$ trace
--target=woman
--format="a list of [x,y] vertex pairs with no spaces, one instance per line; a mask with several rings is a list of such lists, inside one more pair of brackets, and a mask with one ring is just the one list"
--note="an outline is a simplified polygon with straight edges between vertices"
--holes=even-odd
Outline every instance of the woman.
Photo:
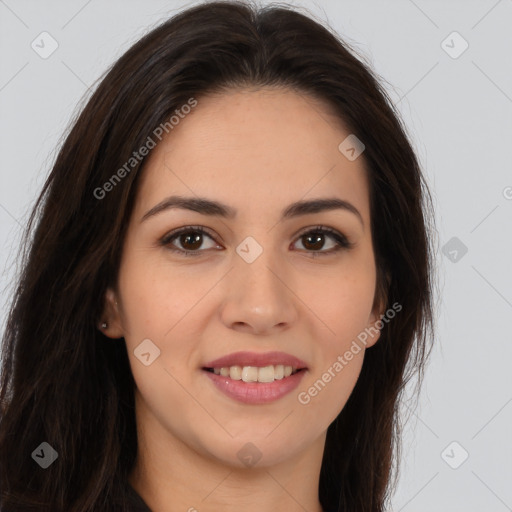
[[112,66],[70,130],[27,226],[27,249],[4,336],[0,420],[0,505],[2,511],[233,510],[383,511],[389,497],[399,438],[398,399],[411,375],[420,377],[429,352],[428,333],[432,331],[432,250],[428,231],[432,220],[428,189],[399,116],[377,80],[336,35],[305,15],[285,7],[254,8],[243,2],[212,2],[183,11],[142,38]]

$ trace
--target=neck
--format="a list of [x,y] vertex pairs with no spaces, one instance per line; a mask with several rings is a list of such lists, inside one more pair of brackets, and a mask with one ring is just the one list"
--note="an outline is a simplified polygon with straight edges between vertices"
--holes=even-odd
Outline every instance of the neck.
[[[182,442],[152,417],[146,417],[144,422],[138,422],[138,451],[136,464],[129,478],[129,482],[147,504],[153,512],[198,511],[202,512],[222,510],[226,512],[272,512],[276,510],[286,510],[290,512],[323,512],[318,497],[319,479],[326,433],[295,456],[267,466],[240,467],[224,463],[211,456],[204,450],[193,449]],[[144,406],[137,404],[136,410],[141,413]]]

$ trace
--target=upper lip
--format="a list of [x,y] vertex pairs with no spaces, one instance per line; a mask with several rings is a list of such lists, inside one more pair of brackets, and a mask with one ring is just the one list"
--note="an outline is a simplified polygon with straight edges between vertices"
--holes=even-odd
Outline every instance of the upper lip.
[[263,353],[259,353],[246,351],[235,352],[211,361],[204,364],[203,368],[218,368],[234,366],[256,366],[261,367],[273,365],[280,365],[291,366],[298,369],[308,368],[306,363],[300,359],[292,355],[282,352],[276,351]]

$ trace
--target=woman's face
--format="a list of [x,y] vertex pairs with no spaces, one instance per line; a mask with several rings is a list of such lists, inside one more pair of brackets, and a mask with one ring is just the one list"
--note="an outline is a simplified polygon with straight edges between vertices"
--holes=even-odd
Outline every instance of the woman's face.
[[[188,447],[199,454],[229,465],[271,465],[296,456],[323,438],[327,428],[343,408],[359,376],[365,350],[378,339],[369,335],[365,345],[357,340],[358,335],[375,324],[383,310],[372,310],[376,285],[376,271],[370,230],[369,191],[363,158],[349,159],[338,147],[349,134],[321,102],[288,90],[264,88],[201,98],[152,152],[142,175],[123,250],[117,290],[107,292],[110,308],[108,336],[125,338],[136,388],[138,422],[162,447],[168,442]],[[349,208],[290,208],[294,203],[330,199],[347,202]],[[179,206],[155,208],[171,196],[196,201],[197,211]],[[298,373],[285,377],[286,366],[302,368]],[[220,207],[198,203],[199,198],[224,205]],[[209,364],[234,353],[232,361]],[[318,225],[331,229],[335,235],[319,232]],[[337,237],[352,244],[349,249],[338,244]],[[185,233],[172,237],[169,233],[185,227]],[[258,377],[270,382],[246,382]]]

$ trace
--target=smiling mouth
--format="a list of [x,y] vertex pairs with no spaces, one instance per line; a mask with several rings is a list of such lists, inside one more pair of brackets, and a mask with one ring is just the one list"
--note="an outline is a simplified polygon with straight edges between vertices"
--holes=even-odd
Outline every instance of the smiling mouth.
[[251,366],[236,366],[209,368],[203,368],[203,370],[234,380],[242,381],[248,383],[253,382],[268,383],[284,379],[301,371],[305,370],[305,368],[298,368],[287,365],[271,365],[263,367]]

